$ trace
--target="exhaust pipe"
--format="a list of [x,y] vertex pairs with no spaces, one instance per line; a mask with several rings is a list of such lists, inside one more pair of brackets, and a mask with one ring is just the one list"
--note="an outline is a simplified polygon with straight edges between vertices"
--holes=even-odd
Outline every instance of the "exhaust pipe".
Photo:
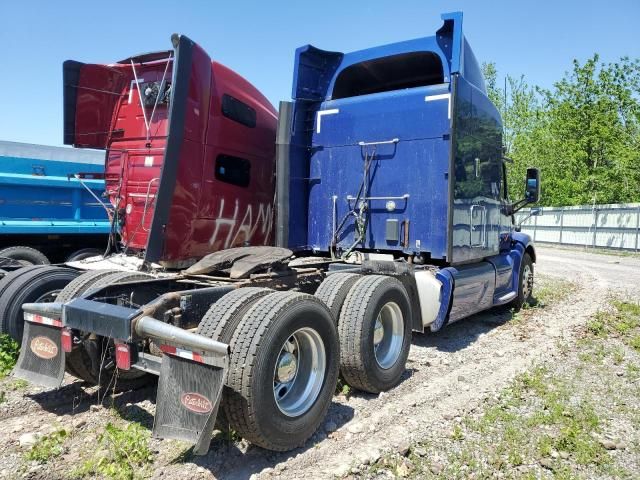
[[141,337],[151,337],[195,350],[201,350],[212,353],[213,355],[224,357],[228,355],[230,349],[228,345],[163,322],[148,316],[144,316],[134,322],[134,330],[137,335]]

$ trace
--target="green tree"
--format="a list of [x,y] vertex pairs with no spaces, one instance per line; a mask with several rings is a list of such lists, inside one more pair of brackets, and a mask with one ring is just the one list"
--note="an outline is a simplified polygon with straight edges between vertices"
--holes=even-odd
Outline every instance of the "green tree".
[[624,57],[613,63],[600,63],[597,54],[582,64],[574,59],[573,69],[549,89],[542,89],[529,86],[523,77],[515,78],[507,75],[504,88],[497,85],[497,70],[494,64],[483,65],[489,95],[501,112],[504,125],[504,141],[508,154],[515,162],[510,167],[509,187],[516,197],[521,190],[525,169],[529,166],[540,167],[543,178],[543,205],[566,205],[592,203],[616,203],[640,201],[640,62]]

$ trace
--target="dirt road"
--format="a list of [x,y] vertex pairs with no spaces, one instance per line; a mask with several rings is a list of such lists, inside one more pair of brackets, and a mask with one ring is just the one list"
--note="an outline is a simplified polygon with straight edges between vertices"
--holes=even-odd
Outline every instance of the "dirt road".
[[[541,275],[536,289],[545,304],[516,316],[506,310],[494,310],[451,325],[436,334],[415,335],[404,380],[397,388],[378,396],[367,394],[337,395],[322,428],[303,448],[283,454],[275,454],[220,435],[213,440],[208,456],[190,457],[187,445],[179,442],[149,440],[150,460],[137,469],[138,473],[156,478],[214,478],[223,479],[270,478],[333,478],[345,475],[354,466],[376,462],[383,453],[406,450],[410,442],[418,440],[438,429],[445,429],[452,418],[475,409],[533,363],[555,357],[560,340],[570,342],[576,326],[584,324],[591,315],[605,306],[610,291],[624,290],[633,296],[640,281],[640,259],[545,248],[539,248],[536,272]],[[78,382],[70,383],[54,394],[29,387],[15,388],[7,378],[0,385],[6,395],[0,410],[0,478],[66,478],[73,469],[80,476],[79,465],[99,454],[101,435],[107,423],[124,426],[130,421],[140,422],[146,429],[151,428],[154,409],[153,388],[124,394],[103,403],[115,408],[100,407],[95,390],[85,388]],[[30,433],[50,433],[62,427],[71,433],[61,444],[62,453],[53,456],[44,463],[25,459]]]

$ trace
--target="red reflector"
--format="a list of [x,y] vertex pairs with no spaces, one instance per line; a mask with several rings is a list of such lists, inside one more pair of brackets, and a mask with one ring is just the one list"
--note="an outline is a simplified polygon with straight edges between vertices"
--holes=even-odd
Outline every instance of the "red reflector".
[[61,342],[62,350],[67,353],[72,351],[73,341],[73,336],[71,330],[67,328],[63,328],[61,331]]
[[131,366],[131,352],[129,344],[119,343],[115,343],[116,357],[116,364],[119,369],[124,370],[130,370]]

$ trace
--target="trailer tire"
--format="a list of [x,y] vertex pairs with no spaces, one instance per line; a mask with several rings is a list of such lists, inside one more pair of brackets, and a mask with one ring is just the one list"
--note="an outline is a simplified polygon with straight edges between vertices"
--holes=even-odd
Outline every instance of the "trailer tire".
[[94,248],[84,248],[73,252],[66,258],[65,262],[70,262],[79,261],[88,258],[98,256],[102,256],[105,251]]
[[22,246],[13,246],[15,247],[10,247],[0,250],[0,257],[3,257],[13,259],[21,263],[25,266],[36,265],[46,265],[50,264],[49,259],[42,253],[40,251],[30,247]]
[[[224,409],[231,426],[243,438],[263,448],[276,451],[286,451],[302,446],[316,430],[326,415],[336,386],[339,364],[339,346],[336,328],[328,308],[318,299],[313,296],[297,292],[274,292],[258,300],[245,314],[231,341],[234,346],[231,354],[227,387],[224,392]],[[296,359],[306,359],[297,364]]]
[[353,273],[336,273],[328,276],[320,285],[314,295],[322,300],[327,306],[331,312],[337,326],[341,309],[348,294],[353,285],[361,278],[361,275]]
[[80,274],[77,270],[55,266],[42,266],[31,269],[16,277],[6,288],[0,297],[0,314],[2,330],[10,335],[15,340],[21,343],[24,324],[22,307],[23,303],[54,301],[58,293],[70,282]]
[[349,292],[342,308],[338,325],[341,351],[341,375],[349,385],[360,390],[372,393],[377,393],[388,390],[398,384],[404,371],[411,344],[411,308],[408,294],[400,281],[392,277],[377,275],[369,275],[358,280]]
[[[67,372],[92,385],[99,385],[104,388],[114,386],[113,381],[117,391],[129,390],[144,385],[154,378],[153,376],[141,371],[133,369],[128,371],[115,370],[104,375],[96,376],[93,372],[91,357],[84,344],[71,351],[66,357]],[[110,285],[149,278],[149,275],[138,272],[128,272],[113,270],[99,270],[85,273],[76,279],[75,285],[69,284],[67,290],[60,292],[59,301],[67,302],[88,291]],[[98,340],[86,340],[96,342],[95,349],[105,345],[98,345]]]
[[522,259],[518,277],[518,293],[516,298],[511,302],[510,306],[517,312],[526,304],[531,303],[534,281],[534,266],[530,254],[525,252]]
[[[0,280],[0,300],[3,294],[13,281],[14,281],[19,277],[25,274],[34,269],[43,268],[40,264],[35,266],[22,267],[16,270],[6,273]],[[2,321],[1,311],[0,314],[0,334],[6,334],[7,332]]]

